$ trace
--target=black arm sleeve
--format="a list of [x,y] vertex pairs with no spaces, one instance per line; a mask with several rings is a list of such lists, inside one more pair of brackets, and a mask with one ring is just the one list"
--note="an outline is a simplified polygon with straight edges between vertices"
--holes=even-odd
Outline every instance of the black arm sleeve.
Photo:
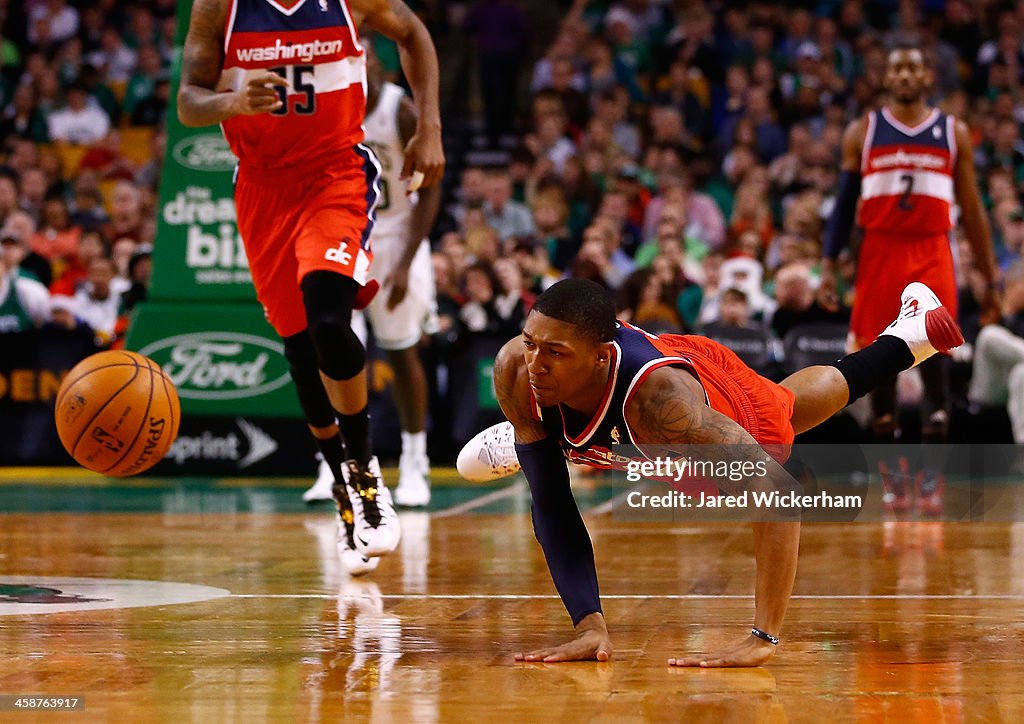
[[856,208],[861,189],[861,178],[859,172],[842,171],[839,178],[837,195],[835,205],[825,231],[824,246],[824,255],[830,259],[836,259],[844,248],[848,245],[855,218]]
[[572,493],[566,463],[558,444],[550,437],[537,442],[515,446],[520,464],[530,486],[532,497],[532,515],[535,534],[544,552],[551,576],[574,625],[591,613],[601,612],[597,575],[592,544],[587,530]]

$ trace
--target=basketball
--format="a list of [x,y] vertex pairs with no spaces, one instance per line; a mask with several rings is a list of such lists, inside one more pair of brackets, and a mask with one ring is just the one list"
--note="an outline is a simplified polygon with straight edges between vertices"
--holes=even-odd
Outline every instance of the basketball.
[[60,440],[67,452],[82,466],[93,471],[116,477],[130,476],[147,470],[164,457],[176,438],[180,421],[180,403],[173,382],[153,360],[133,352],[119,350],[96,353],[77,364],[66,376],[58,392],[55,409],[55,421]]

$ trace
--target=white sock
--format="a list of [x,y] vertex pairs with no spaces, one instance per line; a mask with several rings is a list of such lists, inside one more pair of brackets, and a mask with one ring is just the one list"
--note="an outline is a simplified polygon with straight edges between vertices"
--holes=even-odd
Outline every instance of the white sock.
[[401,432],[401,446],[402,454],[414,457],[422,457],[426,456],[427,440],[427,433],[424,431],[412,433],[404,431]]

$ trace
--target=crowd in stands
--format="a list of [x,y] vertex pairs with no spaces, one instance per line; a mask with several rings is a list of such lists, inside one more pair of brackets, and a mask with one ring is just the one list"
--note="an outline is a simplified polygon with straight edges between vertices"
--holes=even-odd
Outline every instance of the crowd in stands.
[[[501,47],[523,47],[519,29],[530,20],[516,2],[479,3],[465,25],[481,46],[478,75],[500,85],[503,97],[484,93],[487,143],[504,152],[507,162],[463,169],[434,258],[452,328],[471,334],[505,334],[536,294],[561,277],[583,275],[615,292],[622,318],[654,332],[699,332],[725,343],[760,372],[776,379],[802,366],[843,354],[856,261],[855,251],[846,250],[839,264],[842,305],[838,311],[817,301],[823,231],[834,202],[845,125],[886,101],[883,80],[888,50],[905,42],[920,46],[936,76],[929,100],[969,125],[983,195],[1005,284],[1004,326],[1017,343],[1011,356],[1002,336],[987,330],[979,341],[990,383],[1024,360],[1018,278],[1024,275],[1024,147],[1020,132],[1024,116],[1024,2],[881,0],[716,3],[699,0],[577,0],[568,8],[551,41],[529,69],[501,62]],[[960,314],[969,344],[957,354],[956,404],[964,411],[1005,404],[1024,383],[1024,366],[1008,386],[970,384],[974,349],[979,340],[978,301],[985,292],[960,228],[952,238],[961,292]],[[504,108],[508,95],[524,98],[512,129],[488,103]],[[467,323],[466,299],[479,308],[479,286],[485,287],[487,323]],[[518,263],[520,274],[487,275],[510,257]],[[1024,398],[1019,411],[1018,441],[1024,441]],[[913,398],[912,383],[900,394]]]
[[[831,213],[844,126],[885,99],[882,83],[888,48],[905,41],[921,44],[936,75],[930,100],[969,124],[980,181],[1006,283],[1006,330],[1023,333],[1024,294],[1014,291],[1024,278],[1024,143],[1024,0],[818,0],[811,2],[717,2],[710,0],[576,0],[567,4],[548,47],[530,47],[539,23],[534,5],[511,0],[429,3],[426,12],[444,15],[451,42],[474,41],[482,135],[491,152],[485,164],[449,156],[452,189],[432,239],[442,325],[428,346],[454,354],[476,340],[505,341],[520,329],[535,295],[565,275],[592,278],[616,293],[622,318],[655,332],[699,332],[723,340],[763,373],[779,378],[812,348],[840,346],[849,312],[828,310],[816,302],[823,225]],[[0,0],[0,234],[3,250],[1,299],[16,289],[25,311],[18,324],[88,325],[102,340],[114,339],[130,307],[145,297],[174,37],[175,0]],[[979,334],[976,299],[984,292],[959,229],[952,241],[958,254],[962,320],[972,345]],[[839,267],[848,304],[856,255],[847,252]],[[960,357],[965,381],[971,374],[971,346]],[[975,402],[1005,405],[998,392]],[[809,324],[818,336],[800,341]]]
[[17,332],[45,325],[92,334],[98,347],[109,346],[122,336],[132,308],[146,296],[155,231],[155,204],[159,178],[159,149],[162,143],[174,38],[175,0],[129,3],[106,0],[90,3],[61,0],[0,0],[0,298],[3,302],[0,324],[5,332]]

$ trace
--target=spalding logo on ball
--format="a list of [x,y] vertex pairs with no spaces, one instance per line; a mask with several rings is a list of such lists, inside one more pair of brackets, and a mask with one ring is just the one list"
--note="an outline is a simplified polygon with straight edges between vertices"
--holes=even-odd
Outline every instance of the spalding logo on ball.
[[59,437],[66,450],[80,465],[96,472],[118,477],[138,474],[152,467],[168,452],[177,435],[181,418],[179,397],[171,380],[153,360],[133,352],[119,350],[102,352],[84,359],[67,374],[58,393],[55,409],[55,421]]

